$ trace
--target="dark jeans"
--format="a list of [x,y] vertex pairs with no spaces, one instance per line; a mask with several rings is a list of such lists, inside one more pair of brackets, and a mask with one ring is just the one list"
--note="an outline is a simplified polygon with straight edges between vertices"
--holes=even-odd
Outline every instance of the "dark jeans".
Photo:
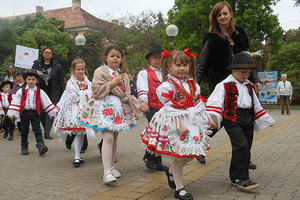
[[251,155],[251,148],[253,139],[254,123],[254,117],[252,109],[239,109],[238,107],[237,114],[237,122],[233,122],[225,119],[223,120],[223,124],[228,135],[229,135],[232,147],[232,155],[229,173],[231,180],[239,179],[244,180],[249,179],[249,163]]
[[38,113],[36,110],[24,110],[21,116],[22,133],[21,136],[21,144],[27,144],[28,140],[29,126],[31,121],[31,123],[33,132],[34,132],[37,144],[38,143],[43,142],[42,133],[41,135],[40,121]]
[[41,122],[44,129],[44,134],[45,138],[46,136],[50,136],[51,129],[54,121],[54,118],[50,118],[48,114],[42,109],[41,108],[41,113],[40,118],[41,116]]

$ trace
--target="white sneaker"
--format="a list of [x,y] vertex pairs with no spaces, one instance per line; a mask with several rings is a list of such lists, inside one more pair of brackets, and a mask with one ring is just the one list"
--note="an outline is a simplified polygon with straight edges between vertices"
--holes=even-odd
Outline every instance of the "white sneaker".
[[103,177],[103,182],[106,183],[110,183],[118,181],[117,180],[115,176],[110,172],[106,173]]
[[121,173],[113,167],[110,172],[112,173],[115,178],[120,178],[121,177]]

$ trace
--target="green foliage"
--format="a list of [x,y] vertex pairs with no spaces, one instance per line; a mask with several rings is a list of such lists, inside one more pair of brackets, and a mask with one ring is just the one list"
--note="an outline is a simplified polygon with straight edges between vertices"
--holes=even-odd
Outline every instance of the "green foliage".
[[[251,1],[241,0],[228,0],[234,11],[235,19],[235,23],[245,28],[251,40],[251,51],[256,50],[261,48],[261,43],[265,40],[269,42],[269,45],[272,45],[272,51],[276,46],[283,32],[279,25],[278,19],[276,15],[274,15],[271,6],[276,4],[279,0],[255,0]],[[203,35],[208,32],[209,24],[209,15],[213,6],[220,1],[216,0],[175,0],[175,4],[172,9],[168,12],[169,22],[179,27],[179,33],[174,42],[176,48],[183,49],[188,47],[191,51],[200,53],[202,46]],[[169,40],[164,43],[168,44]]]
[[295,5],[298,6],[300,5],[300,0],[293,0],[295,1]]

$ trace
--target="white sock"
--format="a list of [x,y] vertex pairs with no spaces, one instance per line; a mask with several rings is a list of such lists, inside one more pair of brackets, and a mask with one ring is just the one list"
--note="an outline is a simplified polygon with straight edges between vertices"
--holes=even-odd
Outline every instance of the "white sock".
[[184,187],[183,182],[183,166],[192,160],[192,158],[174,158],[173,162],[170,168],[172,170],[168,172],[172,172],[174,179],[175,184],[176,186],[176,190],[178,190]]
[[102,131],[103,138],[102,153],[102,161],[104,170],[104,174],[108,173],[111,169],[113,167],[112,163],[113,163],[112,159],[113,155],[114,135],[114,132]]
[[84,135],[76,135],[75,138],[75,160],[78,159],[80,159],[80,152],[83,145],[84,139]]

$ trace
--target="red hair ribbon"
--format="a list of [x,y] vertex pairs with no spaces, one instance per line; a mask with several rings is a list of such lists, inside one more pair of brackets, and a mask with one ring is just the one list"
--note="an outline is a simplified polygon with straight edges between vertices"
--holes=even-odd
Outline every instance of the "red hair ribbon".
[[161,51],[161,57],[163,58],[171,56],[175,51],[176,53],[176,50],[174,50],[170,53],[166,50],[164,48],[162,53]]
[[191,53],[188,48],[184,50],[184,53],[190,58],[192,57],[190,56],[198,57],[198,54],[196,53]]

